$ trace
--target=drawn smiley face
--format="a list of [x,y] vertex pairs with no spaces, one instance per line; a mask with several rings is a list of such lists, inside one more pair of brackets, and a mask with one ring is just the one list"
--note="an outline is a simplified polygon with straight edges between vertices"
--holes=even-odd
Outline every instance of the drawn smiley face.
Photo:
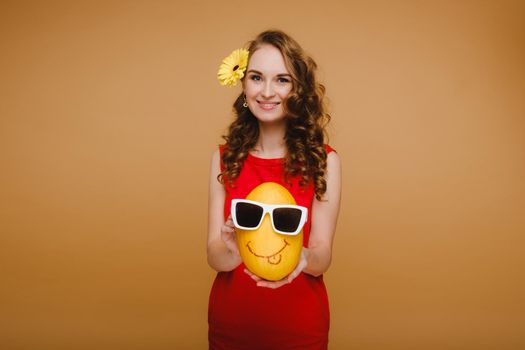
[[249,193],[245,200],[232,201],[232,216],[236,225],[236,234],[239,251],[246,267],[256,275],[267,280],[276,281],[285,277],[293,271],[299,262],[303,241],[303,233],[302,228],[306,220],[307,214],[306,208],[297,206],[294,198],[286,188],[279,184],[272,182],[267,182],[259,185]]

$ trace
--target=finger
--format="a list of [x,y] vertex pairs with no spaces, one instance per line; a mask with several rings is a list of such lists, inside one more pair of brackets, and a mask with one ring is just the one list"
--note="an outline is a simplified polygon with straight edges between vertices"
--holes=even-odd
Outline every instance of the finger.
[[235,255],[239,255],[240,257],[240,253],[238,248],[236,244],[234,243],[230,245],[229,244],[229,248]]
[[231,233],[235,232],[234,228],[226,225],[224,225],[221,227],[221,231],[224,233]]
[[300,271],[295,271],[293,272],[289,275],[287,279],[288,283],[291,283],[300,273]]
[[259,284],[258,282],[258,286],[261,286],[274,289],[282,286],[289,283],[286,277],[283,279],[277,281],[273,281],[261,280]]
[[257,286],[262,287],[264,287],[274,289],[278,288],[284,285],[289,283],[286,281],[272,282],[262,281],[261,281],[257,283]]
[[262,281],[262,279],[256,275],[254,274],[250,271],[246,269],[244,269],[244,272],[248,275],[255,281],[257,282]]
[[287,280],[289,284],[290,283],[297,277],[298,273],[295,271],[294,271],[288,276]]

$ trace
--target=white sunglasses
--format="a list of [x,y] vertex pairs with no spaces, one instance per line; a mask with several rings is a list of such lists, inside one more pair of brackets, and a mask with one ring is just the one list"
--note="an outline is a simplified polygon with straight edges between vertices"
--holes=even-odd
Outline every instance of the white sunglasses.
[[231,214],[234,225],[238,228],[244,230],[255,230],[259,228],[266,213],[270,214],[271,221],[273,230],[278,233],[286,235],[297,235],[303,227],[307,219],[308,210],[306,207],[295,205],[272,205],[244,199],[233,199],[231,203]]

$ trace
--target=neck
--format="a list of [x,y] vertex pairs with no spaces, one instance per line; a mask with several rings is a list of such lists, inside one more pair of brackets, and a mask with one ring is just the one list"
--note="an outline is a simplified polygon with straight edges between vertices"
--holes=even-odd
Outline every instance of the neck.
[[259,136],[256,144],[253,150],[253,153],[262,158],[281,158],[285,156],[286,152],[285,136],[286,126],[284,122],[280,123],[270,124],[259,123]]

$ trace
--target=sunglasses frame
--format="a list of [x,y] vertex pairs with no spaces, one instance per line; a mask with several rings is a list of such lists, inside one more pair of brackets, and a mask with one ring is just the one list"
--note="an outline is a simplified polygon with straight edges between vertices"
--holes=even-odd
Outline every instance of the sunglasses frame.
[[[308,214],[308,208],[303,206],[286,204],[267,204],[250,200],[242,199],[232,199],[231,204],[231,216],[235,227],[244,230],[257,230],[261,225],[263,221],[266,214],[270,214],[270,219],[272,227],[274,231],[280,234],[292,236],[299,234],[307,220]],[[284,232],[277,229],[274,224],[273,213],[274,209],[287,208],[299,209],[301,212],[301,217],[297,229],[293,232]],[[237,220],[235,207],[239,203],[246,203],[256,205],[264,209],[258,224],[254,227],[246,227],[239,225]]]

